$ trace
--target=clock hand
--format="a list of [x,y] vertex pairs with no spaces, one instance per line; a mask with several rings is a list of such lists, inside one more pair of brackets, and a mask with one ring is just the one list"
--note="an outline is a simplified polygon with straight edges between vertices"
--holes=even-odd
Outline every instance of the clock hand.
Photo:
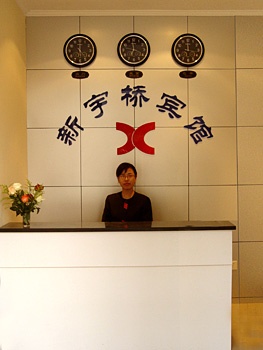
[[190,46],[190,43],[186,43],[186,51],[190,51],[190,47],[189,49]]

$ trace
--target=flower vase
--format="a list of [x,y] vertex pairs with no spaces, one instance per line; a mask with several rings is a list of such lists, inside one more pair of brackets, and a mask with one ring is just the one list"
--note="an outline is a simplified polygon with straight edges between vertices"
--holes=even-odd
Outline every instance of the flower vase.
[[23,219],[23,227],[26,228],[30,228],[30,212],[27,212],[22,215]]

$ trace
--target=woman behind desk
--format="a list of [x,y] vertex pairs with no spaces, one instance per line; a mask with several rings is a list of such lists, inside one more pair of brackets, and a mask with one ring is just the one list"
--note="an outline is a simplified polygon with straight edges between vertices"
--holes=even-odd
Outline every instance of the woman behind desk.
[[136,182],[137,177],[137,173],[136,169],[132,164],[128,163],[123,163],[118,166],[116,171],[116,175],[119,183],[122,189],[122,191],[107,196],[103,213],[102,220],[104,222],[117,222],[140,221],[152,221],[152,210],[150,198],[133,190]]

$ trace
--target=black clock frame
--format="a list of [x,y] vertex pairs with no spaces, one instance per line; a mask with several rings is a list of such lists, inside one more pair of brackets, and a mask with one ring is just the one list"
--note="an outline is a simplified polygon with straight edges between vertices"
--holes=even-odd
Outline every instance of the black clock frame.
[[[150,46],[149,42],[143,35],[136,33],[129,33],[122,37],[119,42],[117,48],[117,53],[119,58],[124,64],[128,66],[133,67],[139,66],[143,64],[148,60],[150,53]],[[126,41],[133,38],[139,39],[143,42],[146,52],[143,58],[139,61],[130,61],[124,57],[123,48],[124,50],[124,45],[128,45],[126,43]]]
[[[204,56],[205,48],[203,43],[201,39],[196,35],[189,33],[184,33],[186,34],[182,34],[175,39],[172,45],[171,51],[173,59],[181,66],[186,67],[192,67],[198,64],[202,60]],[[200,55],[199,53],[196,59],[186,62],[181,59],[180,58],[178,54],[178,50],[180,50],[179,46],[181,41],[185,40],[187,38],[192,39],[199,45],[200,51]]]
[[[63,48],[63,53],[66,60],[69,64],[75,67],[79,67],[80,68],[85,67],[89,65],[95,60],[97,52],[97,50],[95,42],[88,36],[84,34],[75,34],[71,36],[66,40],[66,41]],[[69,56],[68,48],[71,43],[78,38],[87,40],[91,46],[92,49],[90,57],[88,60],[83,62],[83,61],[78,63],[71,59]]]

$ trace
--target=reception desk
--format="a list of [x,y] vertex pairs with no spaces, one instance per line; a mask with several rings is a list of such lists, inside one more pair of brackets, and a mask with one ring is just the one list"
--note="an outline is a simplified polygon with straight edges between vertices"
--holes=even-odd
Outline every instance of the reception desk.
[[31,228],[26,230],[18,223],[11,223],[0,228],[0,350],[170,350],[231,350],[231,286],[232,264],[232,232],[236,227],[229,222],[154,222],[152,223],[115,223],[58,224],[32,224]]

